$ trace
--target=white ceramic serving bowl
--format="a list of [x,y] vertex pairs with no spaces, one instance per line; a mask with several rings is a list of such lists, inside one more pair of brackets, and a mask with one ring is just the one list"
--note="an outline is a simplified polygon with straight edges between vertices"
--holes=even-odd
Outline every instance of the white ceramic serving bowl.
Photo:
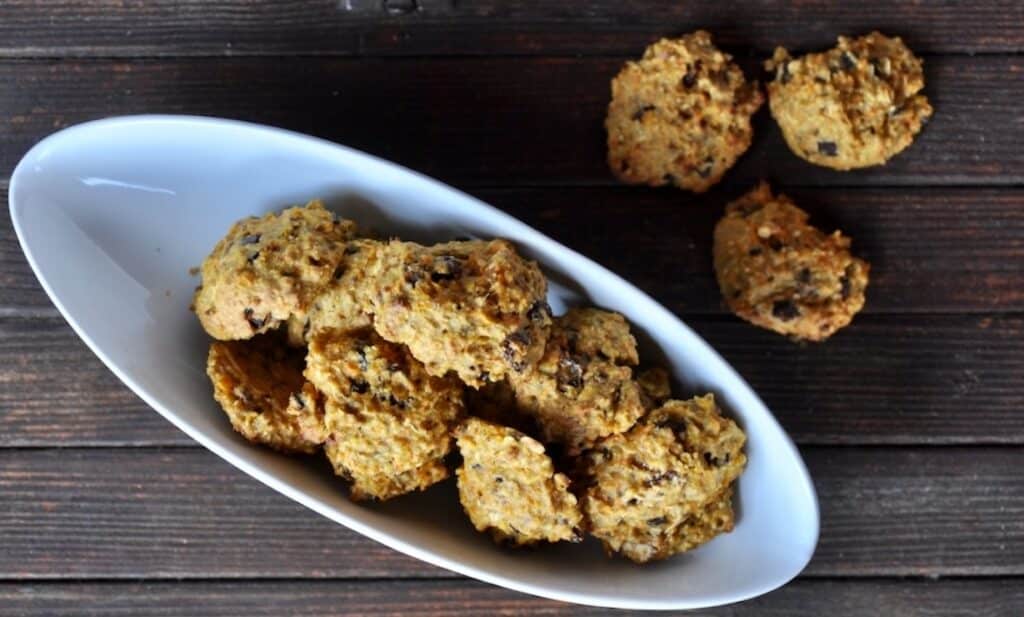
[[[184,432],[239,469],[311,509],[396,550],[458,573],[527,593],[588,605],[648,609],[697,608],[736,602],[778,588],[799,573],[812,556],[819,532],[819,514],[813,485],[796,448],[754,392],[718,354],[670,312],[620,277],[503,213],[459,191],[394,164],[325,141],[277,129],[219,119],[165,116],[134,116],[91,122],[55,133],[35,146],[16,167],[10,186],[10,212],[22,248],[46,292],[81,338],[128,387]],[[342,484],[318,465],[252,446],[235,434],[214,401],[204,370],[208,340],[188,307],[197,279],[190,273],[235,220],[315,198],[365,226],[419,241],[437,241],[465,235],[510,238],[527,255],[539,261],[553,282],[549,299],[556,312],[583,301],[624,313],[644,343],[642,352],[663,357],[684,395],[711,391],[747,432],[749,464],[739,481],[735,530],[690,553],[642,567],[621,559],[605,559],[596,541],[517,552],[496,547],[487,536],[474,532],[462,514],[451,482],[379,505],[358,505],[346,499]]]

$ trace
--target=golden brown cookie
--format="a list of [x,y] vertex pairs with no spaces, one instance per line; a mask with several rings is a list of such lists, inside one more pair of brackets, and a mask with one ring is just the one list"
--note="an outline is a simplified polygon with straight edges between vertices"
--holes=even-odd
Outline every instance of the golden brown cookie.
[[628,430],[644,412],[639,387],[633,379],[632,367],[638,360],[635,341],[624,318],[619,314],[592,308],[575,308],[555,320],[543,355],[537,363],[527,371],[510,376],[518,409],[536,419],[543,441],[563,444],[570,455],[574,455],[603,437]]
[[326,424],[329,435],[325,450],[337,473],[352,480],[351,496],[358,500],[374,498],[384,500],[412,490],[422,489],[448,476],[443,460],[451,448],[451,431],[464,414],[463,387],[454,377],[434,377],[402,346],[385,341],[369,328],[354,330],[321,330],[310,338],[305,376],[325,397]]
[[413,356],[423,362],[429,374],[441,376],[452,370],[465,384],[476,387],[525,371],[541,355],[550,325],[550,309],[546,302],[546,280],[535,262],[524,260],[506,240],[450,242],[427,247],[412,243],[392,241],[381,251],[378,276],[372,299],[375,329],[385,339],[407,345]]
[[602,541],[608,553],[619,553],[638,563],[659,559],[690,549],[733,527],[731,484],[744,468],[746,458],[742,451],[745,437],[732,421],[722,417],[711,395],[686,401],[670,401],[644,418],[627,432],[606,438],[582,457],[581,479],[584,487],[581,504],[590,532]]
[[848,324],[864,305],[870,265],[850,255],[850,239],[837,231],[828,236],[807,223],[808,215],[784,195],[773,196],[768,184],[762,183],[749,193],[728,205],[714,232],[714,265],[720,289],[727,304],[736,315],[754,324],[800,340],[821,341]]
[[370,294],[378,274],[376,269],[380,250],[384,245],[376,240],[356,239],[348,242],[345,247],[343,257],[336,268],[331,280],[313,300],[305,313],[293,315],[287,325],[289,344],[298,347],[304,346],[310,337],[321,330],[330,329],[354,329],[370,326],[372,322],[372,309]]
[[793,59],[784,48],[776,48],[772,59],[766,62],[766,68],[775,73],[775,80],[768,84],[769,106],[791,150],[798,156],[812,163],[839,170],[847,170],[882,164],[909,146],[933,112],[926,97],[920,93],[924,86],[922,63],[905,45],[899,37],[892,38],[874,32],[858,38],[839,37],[837,48]]
[[201,266],[202,282],[195,295],[193,305],[200,322],[210,336],[222,340],[246,339],[275,328],[295,314],[303,314],[311,301],[331,279],[343,255],[345,243],[355,235],[355,223],[335,217],[315,199],[305,206],[285,209],[280,214],[270,213],[261,218],[252,217],[238,221],[218,243]]
[[698,31],[677,39],[663,39],[647,48],[641,61],[628,62],[611,83],[612,95],[606,120],[609,165],[613,173],[623,182],[656,186],[670,184],[696,192],[703,192],[719,181],[723,175],[750,146],[752,138],[751,117],[764,101],[757,82],[747,82],[738,66],[712,44],[710,33]]
[[325,441],[326,435],[322,405],[319,394],[303,377],[303,355],[287,348],[276,335],[261,335],[251,340],[241,341],[213,342],[210,347],[207,364],[207,373],[213,384],[215,398],[227,415],[234,429],[248,440],[288,453],[312,453]]
[[568,490],[569,478],[556,471],[542,444],[518,431],[475,418],[469,418],[457,431],[457,443],[464,462],[457,471],[459,495],[464,509],[476,529],[490,532],[496,541],[516,545],[525,545],[540,542],[579,541],[581,516],[576,497]]

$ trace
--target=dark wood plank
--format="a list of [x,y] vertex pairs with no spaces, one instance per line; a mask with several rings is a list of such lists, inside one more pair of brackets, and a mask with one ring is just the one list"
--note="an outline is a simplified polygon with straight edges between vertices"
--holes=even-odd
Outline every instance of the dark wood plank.
[[194,445],[193,441],[151,409],[115,377],[85,345],[60,317],[50,318],[0,318],[0,446],[179,445]]
[[[981,317],[864,317],[826,344],[802,346],[732,319],[701,319],[689,321],[750,383],[797,442],[804,445],[929,444],[1024,444],[1024,348],[1020,344],[1024,330],[1024,319]],[[60,318],[34,319],[0,319],[0,447],[188,445],[195,443],[145,405],[110,373]]]
[[[323,59],[290,58],[273,60],[228,58],[137,61],[4,61],[0,65],[0,166],[9,169],[30,145],[59,127],[107,115],[146,112],[171,112],[228,116],[295,129],[360,148],[462,186],[579,185],[614,184],[605,166],[603,119],[611,80],[622,60],[601,58]],[[937,56],[927,62],[928,91],[938,112],[913,147],[882,168],[844,173],[811,166],[788,152],[766,110],[758,114],[755,145],[726,179],[732,186],[744,186],[763,176],[795,185],[943,185],[1024,184],[1024,124],[1019,100],[1024,99],[1023,56],[954,57]],[[688,195],[670,191],[683,203]]]
[[[0,492],[5,496],[0,514],[0,536],[5,539],[0,558],[0,579],[207,578],[436,577],[441,571],[393,552],[336,525],[247,478],[206,451],[195,449],[0,450]],[[821,541],[807,576],[1024,576],[1024,448],[807,448],[803,451],[819,492],[823,524]]]
[[1016,52],[1024,47],[1024,12],[1019,3],[1003,0],[969,3],[924,3],[904,6],[875,0],[859,4],[786,2],[778,0],[688,3],[643,0],[632,2],[601,0],[574,5],[536,0],[509,2],[493,0],[286,0],[273,2],[246,0],[218,0],[214,2],[113,2],[16,0],[0,6],[0,56],[88,56],[291,54],[314,55],[358,54],[581,54],[635,53],[651,40],[704,27],[716,33],[723,44],[769,50],[775,46],[818,47],[831,44],[837,34],[865,32],[875,28],[904,35],[920,52]]
[[[873,264],[866,314],[1014,312],[1024,310],[1024,189],[790,189],[779,185],[812,214],[812,221],[829,230],[839,227],[854,239],[854,251]],[[494,190],[478,189],[473,193],[624,276],[684,317],[725,314],[711,264],[711,233],[722,212],[723,203],[748,187],[722,191],[691,201],[667,191],[624,187],[612,189],[604,188]],[[7,213],[0,214],[0,310],[7,314],[45,314],[54,310],[21,253]],[[0,200],[7,196],[0,186]]]
[[[0,584],[0,602],[13,617],[109,616],[130,614],[136,617],[209,616],[267,616],[320,617],[354,615],[480,616],[538,614],[554,617],[587,616],[636,616],[650,613],[582,607],[538,598],[468,580],[433,581],[293,581],[97,583],[34,583]],[[1020,578],[969,580],[851,580],[841,581],[801,579],[759,598],[730,606],[676,614],[713,617],[773,617],[877,617],[881,615],[913,615],[919,617],[1017,617],[1024,602],[1024,583]]]
[[[812,214],[812,222],[829,231],[839,228],[852,237],[854,252],[873,264],[866,313],[1017,311],[1024,309],[1024,191],[1017,189],[802,189],[778,184],[775,190],[784,191]],[[749,188],[744,186],[692,199],[670,192],[624,187],[615,189],[599,188],[508,190],[475,190],[477,195],[622,275],[683,316],[725,313],[711,262],[712,233],[727,201]]]

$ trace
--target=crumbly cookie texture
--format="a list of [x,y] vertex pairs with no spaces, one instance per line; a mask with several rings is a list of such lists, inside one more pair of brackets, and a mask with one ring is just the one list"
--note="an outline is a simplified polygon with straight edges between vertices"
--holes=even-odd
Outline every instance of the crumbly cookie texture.
[[557,473],[542,444],[518,431],[475,418],[470,418],[456,431],[458,447],[464,462],[456,472],[460,501],[476,530],[490,532],[496,541],[516,545],[525,545],[540,542],[579,541],[581,516],[576,497],[568,490],[570,481],[564,474]]
[[613,173],[623,182],[656,186],[670,184],[696,192],[703,192],[719,181],[723,175],[750,146],[753,133],[750,118],[764,101],[757,82],[747,82],[740,68],[713,45],[709,32],[699,31],[676,39],[663,39],[648,47],[640,61],[628,62],[611,83],[612,96],[606,120],[609,165]]
[[731,484],[741,472],[746,462],[742,449],[746,438],[735,423],[721,416],[711,394],[686,401],[671,400],[652,412],[626,433],[609,437],[583,455],[581,475],[584,486],[581,503],[590,532],[600,539],[609,553],[619,553],[638,563],[664,558],[692,548],[733,527]]
[[570,455],[575,455],[603,437],[628,430],[644,412],[639,386],[633,379],[632,366],[638,362],[636,342],[625,319],[619,314],[592,308],[575,308],[555,320],[543,355],[529,371],[509,376],[518,408],[536,420],[543,441],[563,444]]
[[451,448],[451,432],[464,414],[463,387],[454,377],[434,377],[402,346],[385,341],[369,328],[355,330],[321,330],[311,337],[308,348],[305,376],[325,397],[326,426],[330,436],[324,448],[337,473],[352,480],[351,495],[356,500],[375,499],[384,500],[410,491],[424,488],[448,476],[443,460]]
[[348,242],[344,248],[342,260],[338,264],[330,281],[312,301],[307,311],[288,320],[287,328],[289,344],[298,347],[305,346],[311,336],[322,330],[333,329],[356,329],[372,325],[372,307],[370,301],[370,292],[376,280],[379,255],[383,243],[367,239],[356,239]]
[[768,84],[769,106],[791,150],[798,156],[812,163],[839,170],[845,170],[880,165],[909,146],[934,111],[921,92],[924,86],[922,63],[906,46],[899,37],[890,38],[876,32],[857,38],[839,37],[837,48],[793,59],[784,48],[776,48],[772,59],[765,63],[766,68],[775,73],[775,79]]
[[249,441],[289,453],[313,453],[326,438],[323,408],[320,395],[303,377],[303,359],[301,353],[297,353],[281,344],[274,335],[261,335],[255,339],[242,341],[213,342],[210,347],[207,364],[207,373],[213,384],[215,398],[227,415],[234,429]]
[[426,247],[413,243],[392,241],[382,250],[377,280],[372,296],[375,328],[384,339],[407,345],[413,355],[423,363],[430,374],[440,376],[452,371],[466,384],[476,388],[526,370],[541,355],[550,327],[550,309],[546,302],[546,280],[535,262],[522,259],[507,240],[449,242]]
[[193,307],[204,329],[214,338],[222,340],[246,339],[277,327],[294,315],[304,313],[313,299],[331,279],[343,255],[345,243],[355,235],[356,227],[353,222],[334,217],[317,199],[302,207],[295,207],[263,216],[244,219],[234,224],[225,237],[219,241],[201,267],[202,282],[194,297]]
[[865,303],[865,292],[868,282],[869,264],[849,254],[850,239],[837,231],[827,235],[807,223],[808,215],[784,195],[773,196],[768,184],[762,183],[749,193],[727,206],[725,215],[715,227],[713,252],[716,275],[725,301],[735,314],[752,323],[798,340],[822,341],[848,324]]

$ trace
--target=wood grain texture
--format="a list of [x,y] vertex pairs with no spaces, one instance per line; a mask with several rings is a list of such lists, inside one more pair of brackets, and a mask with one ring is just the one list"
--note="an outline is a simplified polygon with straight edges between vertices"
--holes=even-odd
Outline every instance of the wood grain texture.
[[484,0],[224,0],[201,2],[194,0],[123,2],[112,0],[12,0],[0,5],[0,55],[11,57],[70,56],[250,55],[461,54],[633,54],[655,38],[705,28],[715,33],[723,45],[768,50],[779,44],[810,49],[832,44],[837,34],[855,34],[876,29],[905,36],[918,52],[941,53],[1015,52],[1024,48],[1024,10],[1018,2],[999,0],[971,3],[937,2],[903,5],[875,0],[854,4],[768,0],[685,3],[645,0],[630,2],[603,0],[576,3]]
[[[398,554],[342,528],[256,483],[209,453],[198,449],[0,450],[0,535],[6,542],[0,557],[0,579],[207,578],[438,577],[442,571]],[[1024,576],[1024,448],[1009,448],[804,448],[804,455],[819,492],[823,524],[820,545],[805,574],[809,576]]]
[[[130,615],[134,617],[196,617],[261,616],[324,617],[348,615],[438,616],[485,617],[528,614],[552,617],[603,616],[639,617],[650,613],[583,607],[542,599],[465,579],[436,581],[276,581],[151,583],[36,583],[0,584],[0,603],[11,617],[107,617]],[[1024,582],[1020,579],[982,580],[851,580],[843,581],[800,579],[766,596],[731,606],[674,614],[701,617],[860,617],[896,616],[937,617],[1017,617],[1024,602]]]
[[[854,251],[873,265],[865,314],[1021,312],[1024,308],[1024,189],[810,189],[777,185],[812,214],[812,222],[827,230],[839,228],[854,239]],[[697,199],[667,191],[628,187],[614,188],[549,188],[509,190],[477,189],[471,192],[630,280],[683,317],[726,314],[711,265],[712,231],[723,210],[723,204],[749,187],[721,190]],[[6,212],[0,215],[0,315],[53,314],[53,308],[22,255]],[[0,199],[6,200],[6,191],[0,186]]]
[[[803,445],[930,444],[1024,444],[1024,346],[1024,322],[1021,318],[965,317],[865,317],[824,345],[798,345],[730,318],[689,321],[752,385],[794,439]],[[85,346],[61,319],[0,318],[0,447],[193,445],[193,441],[149,408],[116,379]]]
[[[461,186],[614,185],[606,167],[603,123],[611,79],[621,66],[621,59],[595,58],[326,59],[286,58],[272,60],[227,58],[135,61],[86,60],[78,62],[38,61],[0,61],[0,169],[9,169],[32,144],[60,127],[108,115],[147,112],[187,113],[226,116],[295,129],[369,151]],[[1024,184],[1024,112],[1018,101],[1024,99],[1024,56],[951,57],[937,56],[927,62],[928,93],[937,111],[934,118],[913,146],[885,166],[846,174],[810,165],[788,152],[766,109],[757,115],[755,144],[725,180],[732,186],[745,186],[760,177],[780,179],[791,185],[993,185]],[[688,194],[676,193],[682,202]]]

